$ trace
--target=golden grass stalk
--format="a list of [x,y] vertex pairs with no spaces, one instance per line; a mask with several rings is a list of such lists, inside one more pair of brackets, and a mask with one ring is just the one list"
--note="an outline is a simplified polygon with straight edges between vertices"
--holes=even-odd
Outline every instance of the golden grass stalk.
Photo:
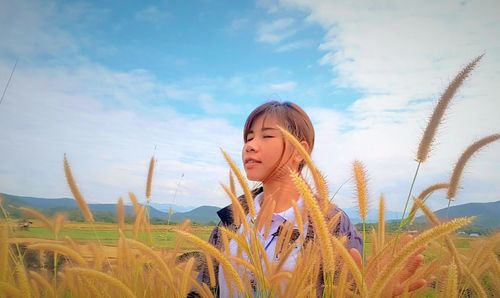
[[[434,191],[442,189],[446,189],[450,186],[449,185],[448,183],[436,183],[423,190],[418,196],[417,199],[423,201],[421,202],[425,202],[428,196],[434,192]],[[414,199],[412,206],[412,207],[408,216],[409,217],[404,220],[405,226],[406,224],[407,223],[412,222],[418,210],[418,207]]]
[[64,169],[67,182],[72,193],[84,217],[87,222],[94,222],[94,219],[92,214],[83,196],[80,191],[72,174],[72,172],[68,161],[66,155],[64,157]]
[[268,196],[264,201],[255,221],[255,227],[256,231],[260,231],[264,228],[264,235],[266,238],[269,234],[269,231],[273,213],[275,209],[276,205],[276,201],[274,200],[272,196]]
[[187,295],[190,289],[189,286],[189,278],[192,273],[192,269],[194,264],[194,258],[190,258],[187,262],[185,268],[184,266],[184,271],[181,279],[180,290],[184,297],[187,297]]
[[385,239],[385,199],[383,194],[381,194],[379,201],[379,206],[378,227],[378,247],[384,247]]
[[425,245],[431,241],[456,230],[471,223],[474,217],[465,217],[461,218],[457,218],[450,221],[434,227],[422,233],[402,248],[391,261],[388,265],[384,267],[373,283],[374,287],[370,290],[374,297],[380,297],[382,291],[387,284],[401,268],[405,260],[406,260],[417,251],[420,247]]
[[[206,256],[207,268],[208,268],[209,276],[210,287],[213,288],[216,286],[216,281],[214,268],[213,261],[211,256]],[[226,238],[227,240],[227,237]]]
[[24,267],[21,263],[17,263],[15,267],[16,273],[17,284],[19,289],[20,289],[21,294],[20,296],[24,298],[24,297],[28,298],[31,297],[31,293],[30,284]]
[[292,277],[292,273],[286,271],[276,272],[273,276],[271,276],[269,280],[270,282],[270,284],[279,284],[281,279],[283,279],[290,280]]
[[327,228],[327,224],[321,211],[320,207],[310,191],[308,185],[298,173],[292,171],[291,176],[293,181],[300,194],[304,200],[307,209],[311,217],[313,224],[315,230],[317,234],[319,239],[321,250],[322,255],[326,269],[325,272],[333,272],[334,268],[334,262],[333,251],[332,246],[330,240],[330,234]]
[[6,295],[1,297],[23,297],[20,290],[10,283],[2,281],[0,281],[0,294],[3,294]]
[[302,213],[299,208],[296,201],[294,200],[291,201],[293,208],[295,217],[298,228],[298,230],[302,239],[304,238],[304,223]]
[[463,266],[464,272],[475,291],[477,296],[483,298],[487,298],[488,296],[480,282],[475,275],[471,272],[467,266]]
[[58,236],[64,224],[64,222],[66,219],[66,215],[62,213],[58,213],[55,215],[54,224],[54,233],[56,237],[57,240],[58,238]]
[[35,271],[29,271],[30,275],[44,290],[46,294],[45,296],[48,297],[56,297],[55,292],[53,288],[49,282],[40,274]]
[[[230,238],[236,241],[238,245],[238,247],[248,254],[250,254],[250,249],[249,244],[244,234],[238,234],[224,227],[219,227],[220,231],[223,236],[224,236],[228,239]],[[227,245],[226,252],[228,247],[229,249],[229,243],[227,243]],[[226,246],[226,243],[223,244]],[[223,240],[224,242],[224,237]]]
[[174,278],[172,275],[171,270],[167,265],[163,259],[153,250],[149,247],[138,241],[137,241],[130,239],[125,239],[123,232],[120,232],[121,236],[125,241],[127,243],[136,248],[149,258],[154,261],[154,264],[156,264],[162,268],[162,270],[166,275],[167,279],[166,281],[168,285],[174,285]]
[[118,228],[122,230],[123,231],[125,231],[125,210],[124,206],[123,199],[120,197],[117,204],[117,218]]
[[36,298],[40,298],[40,294],[39,291],[38,286],[35,280],[33,280],[33,279],[29,281],[30,285],[31,297]]
[[245,217],[245,213],[239,201],[236,197],[225,185],[221,184],[221,185],[228,196],[230,197],[231,201],[233,216],[236,218],[240,219],[241,223],[243,224],[244,230],[245,231],[249,231],[249,228],[248,223]]
[[108,285],[120,291],[118,293],[114,293],[118,296],[132,297],[134,298],[136,297],[128,287],[119,280],[107,274],[95,270],[83,268],[68,268],[67,271],[78,276],[82,276],[87,278],[91,278],[96,280],[100,280],[104,284]]
[[[363,277],[361,271],[356,263],[344,245],[340,240],[335,237],[332,237],[331,240],[335,246],[335,249],[340,255],[344,261],[344,265],[343,270],[350,270],[355,282],[359,289],[361,297],[365,297],[368,292],[366,285],[363,281]],[[372,297],[377,297],[376,295]]]
[[444,290],[445,297],[453,298],[458,297],[458,293],[457,274],[457,269],[455,263],[450,263],[448,271],[446,281],[445,292]]
[[29,249],[38,250],[48,250],[60,253],[69,257],[72,261],[76,262],[79,266],[85,267],[88,265],[87,264],[84,258],[76,251],[64,245],[53,243],[35,243],[37,244],[32,244],[28,246]]
[[353,162],[353,170],[356,184],[356,188],[358,201],[358,207],[360,216],[363,221],[365,221],[367,216],[368,206],[368,197],[367,186],[366,171],[364,165],[359,161],[357,160]]
[[232,171],[229,171],[229,184],[231,192],[236,196],[237,196],[235,183],[234,178]]
[[425,162],[428,157],[437,129],[450,102],[458,89],[469,75],[484,55],[480,55],[459,72],[443,93],[437,103],[419,144],[416,160],[421,163]]
[[311,173],[315,184],[320,206],[322,210],[326,210],[329,200],[329,193],[328,188],[326,182],[324,178],[313,162],[308,151],[304,147],[297,138],[285,129],[279,126],[278,127],[287,141],[288,140],[290,142],[303,158]]
[[249,213],[251,217],[251,218],[255,218],[255,209],[252,195],[247,183],[244,178],[241,172],[236,165],[229,155],[223,150],[221,148],[221,151],[223,155],[230,167],[232,171],[236,176],[242,189],[243,189],[248,208]]
[[425,202],[426,198],[432,193],[437,190],[443,189],[447,189],[449,186],[449,184],[447,183],[437,183],[428,187],[421,192],[417,197],[419,199]]
[[500,134],[494,134],[483,138],[469,146],[462,154],[459,159],[454,168],[450,181],[450,185],[448,189],[448,199],[450,200],[455,197],[460,177],[467,162],[473,154],[485,146],[491,143],[500,139]]
[[175,232],[189,241],[207,253],[207,255],[215,258],[219,263],[222,267],[225,273],[229,275],[230,279],[236,284],[236,286],[240,292],[244,291],[243,283],[236,270],[227,259],[222,252],[221,252],[216,248],[205,241],[189,233],[183,231],[175,230]]
[[146,187],[146,197],[148,201],[149,201],[151,197],[152,187],[152,183],[154,170],[155,162],[154,156],[152,156],[149,164],[149,168],[148,173]]
[[137,239],[139,236],[139,231],[141,227],[143,224],[146,207],[142,206],[141,206],[139,210],[138,214],[136,214],[136,218],[135,219],[133,229],[134,227],[134,237]]
[[233,256],[229,256],[228,258],[233,262],[246,268],[250,271],[256,273],[256,274],[258,273],[256,270],[255,266],[254,266],[250,263],[242,258]]
[[19,210],[26,215],[29,216],[33,217],[39,220],[42,224],[45,227],[51,231],[54,231],[54,226],[52,222],[44,215],[40,212],[36,210],[29,208],[23,207],[19,207]]
[[0,280],[3,281],[7,280],[7,277],[9,273],[9,256],[10,252],[9,245],[9,238],[8,229],[6,225],[2,225],[0,228],[0,264],[2,264],[0,267]]
[[130,192],[129,191],[129,195],[130,201],[132,202],[134,209],[134,213],[136,217],[139,214],[141,205],[138,202],[137,198],[134,193]]

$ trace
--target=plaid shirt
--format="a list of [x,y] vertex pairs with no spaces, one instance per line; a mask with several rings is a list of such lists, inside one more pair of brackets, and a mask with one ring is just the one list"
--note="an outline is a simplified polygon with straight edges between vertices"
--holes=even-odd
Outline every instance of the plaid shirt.
[[[332,232],[333,235],[340,236],[347,235],[347,247],[357,249],[361,254],[363,248],[362,239],[355,227],[350,221],[346,213],[338,208],[334,208],[328,217],[332,217],[339,212],[342,212],[338,224]],[[219,223],[212,231],[210,236],[208,242],[220,250],[224,250],[219,228],[224,227],[234,232],[238,230],[239,227],[234,222],[231,205],[221,208],[217,213],[221,221]],[[209,272],[206,262],[203,262],[198,277],[198,281],[210,285]],[[213,263],[216,281],[216,286],[211,289],[213,293],[219,293],[218,284],[218,278],[219,264],[214,258],[211,263]],[[307,233],[305,239],[306,242],[314,238],[314,232],[311,220],[309,220],[308,223]],[[248,208],[245,197],[241,195],[238,199],[244,210],[248,214]],[[290,241],[295,241],[299,236],[298,230],[294,229],[292,236]],[[260,187],[252,191],[253,197],[262,192],[264,188]],[[199,297],[198,293],[192,292],[187,297]],[[323,281],[320,277],[318,287],[321,290]]]

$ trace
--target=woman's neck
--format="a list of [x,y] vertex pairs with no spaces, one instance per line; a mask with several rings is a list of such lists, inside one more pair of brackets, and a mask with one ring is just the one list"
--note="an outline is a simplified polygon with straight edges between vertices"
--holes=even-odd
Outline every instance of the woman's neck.
[[275,200],[276,202],[274,213],[278,213],[286,210],[292,207],[292,201],[296,201],[299,197],[299,193],[289,175],[288,177],[276,180],[273,180],[263,183],[264,200],[271,198]]

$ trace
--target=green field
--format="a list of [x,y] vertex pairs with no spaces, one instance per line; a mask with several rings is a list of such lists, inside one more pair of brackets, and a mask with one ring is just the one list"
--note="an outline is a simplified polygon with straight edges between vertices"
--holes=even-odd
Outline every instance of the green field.
[[[59,236],[59,240],[63,240],[67,237],[78,243],[84,244],[90,242],[98,240],[105,245],[116,245],[119,237],[119,233],[116,224],[109,224],[101,223],[97,224],[92,228],[89,224],[73,223],[68,223],[62,230]],[[152,233],[153,247],[160,248],[173,248],[176,243],[176,236],[174,230],[177,226],[155,225],[152,228]],[[54,240],[54,236],[52,232],[46,228],[37,225],[25,230],[16,229],[14,236],[16,238],[33,238]],[[190,229],[191,232],[202,239],[208,240],[213,226],[195,226]],[[131,225],[124,232],[127,238],[134,238],[134,233]],[[146,241],[148,235],[144,232],[139,232],[139,239]],[[191,246],[184,242],[181,247],[185,249]]]

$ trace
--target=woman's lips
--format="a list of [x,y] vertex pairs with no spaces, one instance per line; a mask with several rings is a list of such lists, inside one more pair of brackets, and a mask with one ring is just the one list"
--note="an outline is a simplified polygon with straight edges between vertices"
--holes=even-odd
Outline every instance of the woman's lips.
[[246,158],[244,162],[246,168],[247,167],[252,167],[257,164],[262,163],[258,160],[253,158]]

